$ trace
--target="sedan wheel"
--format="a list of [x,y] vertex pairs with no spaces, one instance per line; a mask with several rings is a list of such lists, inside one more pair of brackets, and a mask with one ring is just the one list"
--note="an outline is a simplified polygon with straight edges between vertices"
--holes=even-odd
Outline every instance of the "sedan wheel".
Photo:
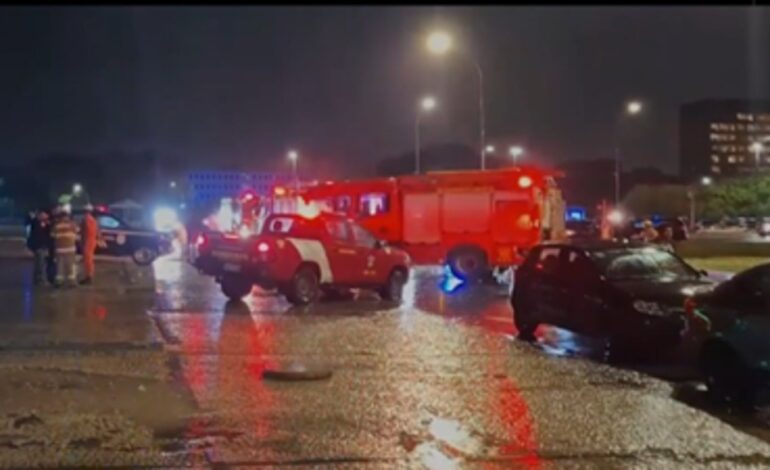
[[132,258],[137,265],[144,266],[151,264],[157,257],[157,252],[151,248],[145,247],[140,247],[135,250],[132,255]]

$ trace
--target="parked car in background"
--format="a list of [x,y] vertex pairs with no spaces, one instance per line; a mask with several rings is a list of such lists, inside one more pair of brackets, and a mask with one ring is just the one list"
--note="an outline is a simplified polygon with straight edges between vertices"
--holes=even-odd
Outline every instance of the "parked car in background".
[[757,228],[757,232],[760,236],[765,237],[770,236],[770,217],[759,218],[756,228]]
[[566,222],[566,236],[570,239],[598,239],[600,234],[599,230],[595,222],[591,220],[574,220]]
[[697,271],[674,254],[655,245],[609,241],[577,242],[542,244],[531,251],[523,264],[516,272],[516,280],[511,297],[514,314],[514,322],[522,339],[531,340],[538,325],[549,324],[592,336],[607,338],[612,348],[620,350],[630,350],[642,345],[654,344],[658,347],[672,346],[678,343],[687,326],[684,305],[689,289],[712,283],[705,278],[705,273]]
[[754,405],[762,391],[766,391],[770,383],[770,263],[746,270],[712,289],[696,293],[687,301],[687,310],[693,320],[704,323],[707,335],[698,351],[698,361],[710,395],[718,403],[750,407]]

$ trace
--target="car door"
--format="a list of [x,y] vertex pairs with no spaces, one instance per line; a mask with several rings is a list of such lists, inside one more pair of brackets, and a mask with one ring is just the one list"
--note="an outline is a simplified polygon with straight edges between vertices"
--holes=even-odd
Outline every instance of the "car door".
[[381,283],[387,277],[389,268],[389,258],[383,249],[378,248],[377,239],[368,231],[358,224],[351,222],[350,226],[357,252],[356,262],[360,263],[357,268],[359,270],[359,282],[363,285],[369,285]]
[[350,227],[346,221],[341,219],[326,220],[326,227],[329,238],[326,244],[326,249],[335,283],[347,285],[354,284],[361,269],[362,262],[359,259],[360,255],[355,244],[354,244]]
[[[745,360],[755,365],[764,361],[770,361],[770,265],[763,265],[740,274],[730,281],[729,295],[722,299],[716,299],[715,304],[721,311],[722,317],[717,318],[715,314],[712,319],[713,331],[723,334],[742,354]],[[733,321],[729,328],[725,328],[726,317]]]
[[126,235],[122,229],[122,223],[116,218],[108,214],[99,214],[95,217],[105,244],[104,246],[97,246],[96,254],[116,255],[120,255],[127,252],[127,239]]
[[528,284],[526,296],[531,307],[537,314],[538,319],[545,323],[556,324],[561,316],[561,304],[560,300],[562,287],[559,277],[559,271],[561,248],[557,246],[544,246],[540,250],[531,272],[531,278]]
[[603,296],[601,279],[597,268],[583,251],[572,248],[564,250],[563,257],[565,265],[562,272],[565,289],[561,291],[562,316],[562,321],[565,327],[576,332],[593,335],[600,334],[603,330],[602,318],[605,307]]

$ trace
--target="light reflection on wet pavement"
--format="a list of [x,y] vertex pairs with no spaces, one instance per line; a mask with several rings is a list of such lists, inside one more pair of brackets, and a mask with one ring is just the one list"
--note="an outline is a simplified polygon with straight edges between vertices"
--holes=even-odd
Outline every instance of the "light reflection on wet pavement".
[[[87,399],[102,403],[104,390],[115,390],[121,429],[112,440],[98,439],[100,425],[86,425],[79,441],[67,440],[64,431],[45,446],[36,440],[41,433],[59,429],[55,404],[40,411],[42,423],[21,442],[0,443],[0,466],[28,466],[36,463],[140,466],[287,465],[392,468],[650,468],[757,465],[770,465],[770,446],[672,398],[672,385],[638,373],[583,359],[601,351],[601,346],[556,328],[540,328],[538,346],[513,340],[515,334],[505,286],[462,287],[450,294],[440,290],[440,271],[420,268],[406,287],[402,305],[387,304],[371,294],[361,293],[354,302],[325,302],[297,309],[275,294],[256,289],[241,303],[228,303],[216,284],[177,260],[161,259],[154,265],[155,289],[114,292],[107,288],[78,292],[37,293],[20,287],[17,274],[0,274],[0,285],[18,311],[0,319],[10,333],[0,333],[0,367],[21,371],[55,370],[53,391],[72,386],[71,372],[108,378],[104,384],[92,379],[94,390],[81,401],[74,400],[62,414],[89,409]],[[331,369],[330,379],[302,382],[264,380],[264,371],[298,364]],[[73,351],[26,354],[24,348],[39,347],[48,335],[82,347]],[[0,392],[0,417],[21,406],[5,400]],[[69,450],[64,456],[45,450],[58,445]],[[104,352],[89,350],[94,343],[103,343]],[[152,345],[146,350],[126,349],[132,345]]]
[[[464,286],[450,294],[440,290],[440,271],[422,268],[412,277],[401,306],[389,305],[364,292],[353,302],[325,302],[297,309],[275,294],[255,289],[243,303],[228,303],[210,279],[184,279],[195,273],[157,266],[158,294],[153,314],[161,324],[169,349],[180,354],[185,379],[201,410],[211,414],[211,422],[194,421],[185,437],[206,436],[211,428],[237,430],[237,435],[209,440],[203,451],[207,462],[237,463],[380,464],[387,467],[397,463],[420,468],[463,468],[467,466],[537,468],[548,466],[625,467],[629,460],[637,464],[717,462],[743,448],[761,462],[770,451],[766,445],[734,431],[719,421],[670,399],[671,386],[635,373],[581,360],[565,361],[558,355],[589,355],[602,348],[562,330],[541,327],[538,347],[511,340],[515,334],[505,286]],[[292,362],[329,367],[334,371],[330,380],[297,384],[266,381],[261,376],[264,370]],[[190,294],[190,282],[199,286]]]

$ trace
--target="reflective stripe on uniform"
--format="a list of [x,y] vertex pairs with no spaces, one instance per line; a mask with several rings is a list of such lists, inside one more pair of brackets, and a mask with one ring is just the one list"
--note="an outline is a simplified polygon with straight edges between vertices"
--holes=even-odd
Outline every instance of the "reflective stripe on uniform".
[[286,238],[298,252],[302,260],[317,264],[320,270],[320,283],[329,283],[333,282],[333,277],[328,258],[324,247],[322,243],[316,240],[312,240],[292,238]]

